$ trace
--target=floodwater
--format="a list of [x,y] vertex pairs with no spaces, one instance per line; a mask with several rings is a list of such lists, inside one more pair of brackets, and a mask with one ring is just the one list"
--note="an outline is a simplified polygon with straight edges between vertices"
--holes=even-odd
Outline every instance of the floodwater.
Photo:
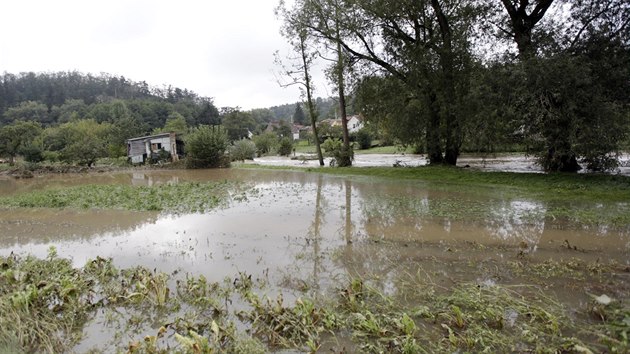
[[[484,155],[474,154],[464,154],[459,157],[457,165],[461,167],[469,167],[475,169],[486,171],[496,171],[526,173],[543,173],[541,167],[537,165],[534,157],[521,154],[505,153],[501,154],[488,154]],[[412,167],[419,166],[423,166],[427,164],[426,155],[404,154],[359,154],[357,153],[353,162],[353,167],[368,167],[383,166],[390,167],[394,165]],[[303,158],[312,155],[299,154],[293,158],[276,156],[267,156],[254,159],[253,163],[263,165],[272,166],[317,167],[319,164],[317,160],[306,160]],[[610,173],[630,176],[630,154],[621,154],[619,160],[620,166]],[[330,162],[330,158],[326,158],[324,162],[327,167]],[[588,171],[582,170],[582,174]]]
[[[251,187],[246,200],[231,201],[227,207],[204,213],[177,215],[148,212],[34,209],[24,210],[2,210],[0,214],[0,254],[7,255],[12,252],[45,257],[50,246],[55,246],[60,257],[70,257],[78,267],[99,256],[112,258],[117,267],[143,266],[168,273],[203,275],[210,281],[219,281],[242,272],[258,277],[267,277],[275,291],[298,291],[304,288],[323,293],[342,279],[355,275],[369,276],[379,280],[384,292],[396,292],[395,279],[401,275],[421,271],[432,276],[434,282],[447,286],[466,281],[516,283],[522,280],[505,269],[505,263],[523,260],[538,261],[576,258],[590,262],[611,260],[630,266],[630,227],[594,226],[575,224],[548,214],[549,205],[542,201],[489,188],[470,190],[460,187],[446,187],[415,181],[396,181],[362,177],[343,177],[297,172],[234,169],[230,170],[175,171],[140,171],[90,175],[66,175],[39,177],[29,180],[0,180],[0,196],[40,189],[86,184],[114,184],[149,185],[195,181],[239,180]],[[561,282],[548,285],[561,298],[583,302],[585,293],[577,296]],[[567,205],[567,208],[597,207],[630,209],[628,203],[595,206]],[[480,217],[461,217],[456,214],[469,207],[478,211],[466,214]],[[630,281],[626,279],[619,292],[628,291]]]

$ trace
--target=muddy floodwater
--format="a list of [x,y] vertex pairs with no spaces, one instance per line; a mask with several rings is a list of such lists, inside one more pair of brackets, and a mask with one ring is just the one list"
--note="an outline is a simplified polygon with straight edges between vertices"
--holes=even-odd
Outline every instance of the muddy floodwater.
[[[401,274],[412,274],[421,271],[439,285],[448,286],[461,282],[498,283],[503,284],[522,283],[525,276],[510,271],[509,262],[581,259],[590,262],[611,261],[630,266],[630,226],[582,225],[549,214],[546,202],[492,188],[471,189],[460,186],[439,186],[421,182],[355,177],[343,177],[297,172],[233,169],[194,171],[140,171],[93,175],[71,175],[39,177],[29,180],[0,180],[0,196],[50,188],[87,184],[151,185],[189,181],[239,180],[249,187],[247,197],[230,201],[228,206],[205,213],[176,215],[160,213],[107,210],[23,209],[3,210],[0,215],[0,254],[21,253],[45,257],[49,248],[54,245],[60,257],[70,257],[78,267],[99,256],[112,258],[118,267],[144,266],[171,274],[187,274],[204,275],[209,281],[219,281],[243,271],[257,278],[267,278],[274,291],[297,293],[306,289],[314,293],[325,292],[339,280],[352,275],[368,276],[377,280],[385,293],[398,291],[396,280]],[[548,291],[564,301],[578,305],[586,300],[586,292],[601,293],[603,284],[597,283],[577,291],[570,283],[555,280],[546,284]],[[461,204],[480,209],[464,215],[450,214],[448,210],[461,210]],[[627,277],[614,280],[622,284],[616,291],[623,293],[629,289]],[[627,203],[612,204],[592,207],[629,209]],[[577,203],[565,205],[569,208],[583,207]]]

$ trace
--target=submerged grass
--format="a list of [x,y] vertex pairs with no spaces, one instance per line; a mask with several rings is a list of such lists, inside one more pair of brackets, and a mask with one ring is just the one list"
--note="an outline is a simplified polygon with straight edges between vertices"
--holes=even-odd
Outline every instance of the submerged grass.
[[276,167],[249,165],[240,165],[239,168],[253,168],[304,171],[334,175],[378,177],[386,178],[415,180],[434,183],[441,185],[457,185],[487,187],[501,187],[512,188],[522,192],[534,194],[547,200],[564,199],[577,200],[598,200],[628,202],[630,198],[630,177],[619,175],[588,174],[552,173],[551,174],[533,173],[487,172],[455,167],[431,166],[397,168],[389,167],[334,168],[324,167],[320,168]]
[[[384,353],[523,352],[550,353],[589,353],[600,352],[625,353],[629,351],[630,305],[627,299],[592,295],[592,301],[579,308],[568,308],[542,288],[530,285],[482,285],[475,283],[458,283],[449,288],[438,288],[425,279],[417,278],[404,290],[415,294],[413,301],[402,301],[394,294],[387,295],[370,285],[370,278],[352,278],[342,282],[335,293],[323,298],[304,297],[286,303],[281,294],[273,299],[261,294],[268,290],[265,281],[255,281],[243,272],[220,283],[210,283],[204,278],[189,275],[173,283],[173,276],[141,268],[117,269],[109,259],[98,258],[90,261],[82,268],[74,268],[68,259],[57,258],[53,248],[45,259],[12,255],[0,258],[0,350],[12,352],[69,352],[81,341],[85,326],[98,324],[93,320],[103,312],[109,320],[103,325],[116,328],[117,333],[109,340],[110,350],[132,353],[209,353],[214,352],[261,353],[283,349],[311,352],[321,351]],[[613,268],[600,268],[599,272],[615,272]]]
[[18,195],[0,198],[0,207],[16,208],[61,208],[84,209],[115,209],[139,211],[159,211],[176,213],[203,212],[217,207],[228,200],[231,192],[236,190],[237,182],[225,182],[201,183],[191,182],[150,186],[106,185],[85,185],[67,188],[36,191]]

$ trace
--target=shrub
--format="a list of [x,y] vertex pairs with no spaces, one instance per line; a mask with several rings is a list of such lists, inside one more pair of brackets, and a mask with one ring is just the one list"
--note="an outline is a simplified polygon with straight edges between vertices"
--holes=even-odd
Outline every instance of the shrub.
[[327,138],[321,145],[321,147],[323,151],[325,156],[330,157],[334,157],[334,153],[335,151],[340,149],[342,145],[342,141],[337,139]]
[[33,144],[22,147],[20,150],[21,155],[23,156],[25,161],[29,162],[36,163],[40,162],[44,160],[43,153],[42,149],[38,146]]
[[58,162],[60,159],[60,153],[56,151],[44,151],[43,154],[43,158],[45,161],[52,162]]
[[278,153],[281,156],[289,156],[293,150],[293,142],[291,138],[289,137],[285,137],[279,140]]
[[231,161],[236,161],[253,160],[256,154],[257,149],[255,143],[249,140],[245,139],[241,139],[241,140],[234,142],[232,146],[230,146],[229,153]]
[[371,148],[372,142],[372,137],[370,133],[365,129],[360,129],[356,134],[356,140],[358,144],[360,149],[367,149]]
[[208,168],[229,167],[229,160],[226,155],[226,151],[228,147],[228,138],[226,130],[220,126],[210,126],[202,125],[192,131],[185,139],[187,155],[187,168]]
[[354,155],[352,147],[346,150],[341,140],[328,138],[321,146],[324,151],[325,155],[334,159],[334,162],[331,161],[331,165],[335,164],[340,167],[344,167],[351,166]]
[[253,137],[253,140],[256,146],[258,157],[268,153],[275,147],[278,142],[278,138],[275,134],[271,132],[267,132]]

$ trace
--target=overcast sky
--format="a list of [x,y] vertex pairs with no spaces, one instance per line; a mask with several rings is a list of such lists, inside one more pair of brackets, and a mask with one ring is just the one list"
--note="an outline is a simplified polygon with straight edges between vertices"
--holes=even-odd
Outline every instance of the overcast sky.
[[[102,1],[68,0],[7,0],[0,3],[0,72],[18,73],[28,71],[41,72],[74,71],[97,74],[104,72],[137,81],[144,81],[154,86],[171,85],[192,90],[202,96],[213,97],[217,106],[239,106],[245,109],[264,107],[299,101],[298,87],[282,88],[276,82],[273,52],[279,50],[286,55],[289,50],[285,40],[279,35],[280,21],[273,12],[279,0],[114,0]],[[329,96],[325,88],[319,86],[317,96]]]

